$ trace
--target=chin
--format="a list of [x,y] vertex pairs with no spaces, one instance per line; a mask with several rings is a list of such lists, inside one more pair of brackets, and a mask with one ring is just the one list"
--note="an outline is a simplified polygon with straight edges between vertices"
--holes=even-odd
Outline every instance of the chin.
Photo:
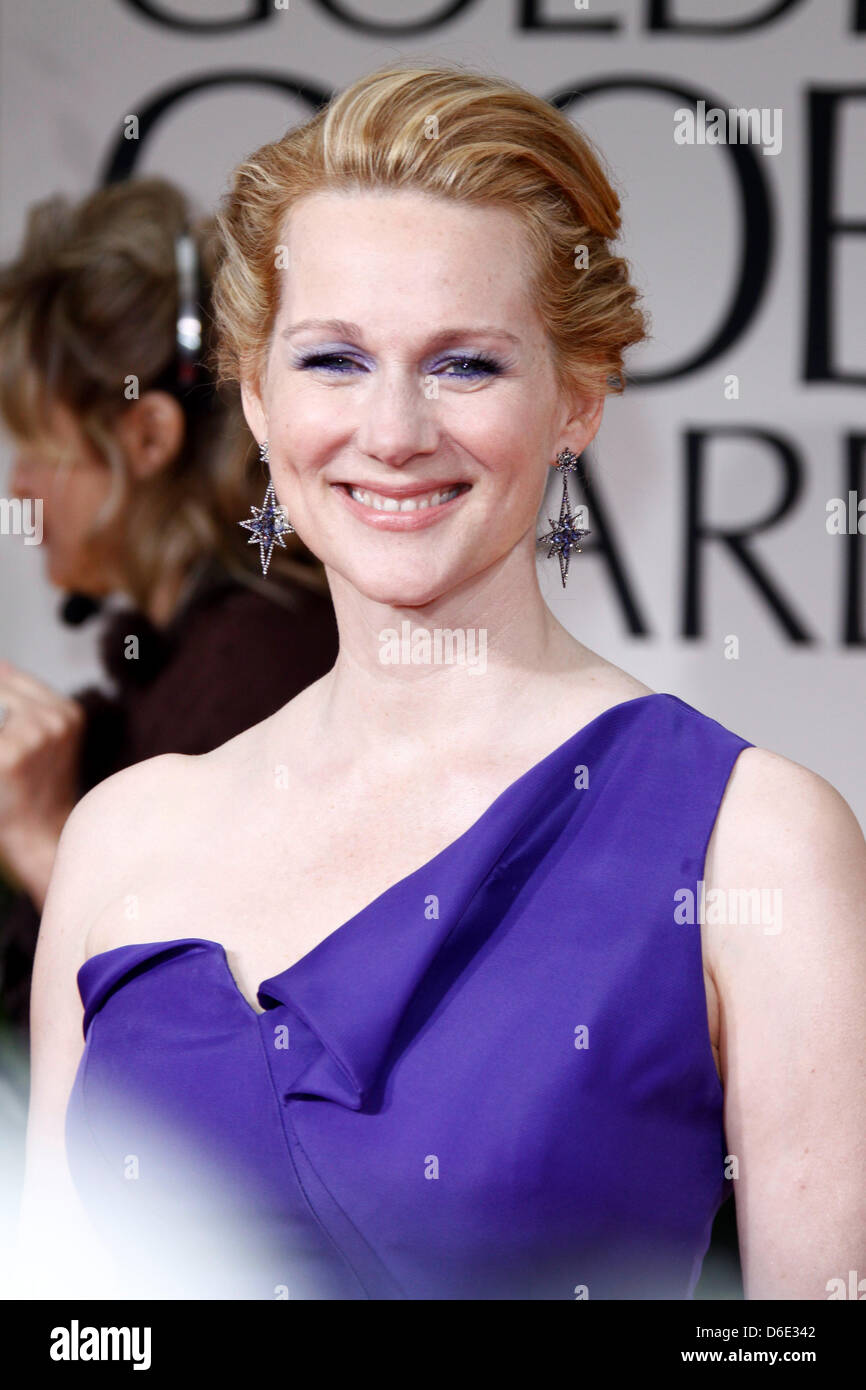
[[103,593],[99,591],[99,587],[90,582],[82,575],[76,574],[74,568],[65,568],[60,561],[51,561],[47,571],[47,577],[52,586],[68,594],[82,594],[92,598],[103,598]]
[[45,572],[47,580],[52,586],[61,590],[71,592],[75,590],[75,583],[66,572],[61,564],[50,557]]
[[414,566],[410,572],[400,574],[390,573],[379,578],[367,574],[345,574],[346,580],[367,600],[397,609],[406,608],[423,608],[450,593],[469,577],[464,573],[454,574],[442,573],[432,576],[426,567]]
[[362,587],[355,585],[364,596],[371,601],[396,610],[405,609],[422,609],[433,603],[447,591],[439,588],[432,588],[428,585],[420,586],[407,585],[396,589],[392,587]]

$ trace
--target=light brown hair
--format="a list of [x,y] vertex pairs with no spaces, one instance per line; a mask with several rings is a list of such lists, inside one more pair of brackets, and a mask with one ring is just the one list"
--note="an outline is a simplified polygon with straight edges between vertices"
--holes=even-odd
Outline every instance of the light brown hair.
[[[468,204],[503,206],[518,216],[527,234],[534,270],[531,292],[548,333],[558,383],[563,389],[603,396],[625,388],[624,352],[647,336],[647,325],[627,263],[610,245],[620,232],[620,200],[590,141],[559,110],[510,81],[455,64],[386,66],[356,81],[304,125],[261,147],[238,166],[217,216],[224,253],[214,284],[213,308],[217,327],[215,370],[220,381],[262,381],[279,303],[280,275],[276,253],[289,211],[303,197],[320,191],[409,189]],[[576,268],[576,248],[586,247],[587,268]]]
[[[75,205],[59,194],[31,207],[18,255],[0,269],[0,415],[13,437],[30,444],[50,445],[48,422],[54,401],[69,407],[83,433],[113,473],[113,487],[92,532],[116,525],[118,514],[124,517],[124,561],[130,595],[143,608],[158,582],[168,574],[184,575],[202,558],[216,554],[241,581],[284,602],[288,579],[327,592],[324,570],[294,535],[286,538],[286,553],[275,547],[268,579],[261,577],[259,552],[239,523],[263,498],[267,477],[240,408],[239,393],[224,386],[216,390],[207,368],[213,331],[209,292],[218,257],[218,238],[212,217],[195,218],[186,198],[170,181],[155,177],[116,183],[91,194]],[[202,316],[201,381],[177,394],[186,418],[185,440],[175,461],[148,480],[133,480],[114,430],[119,414],[131,404],[125,393],[129,377],[137,377],[139,395],[151,388],[171,389],[175,380],[178,277],[175,253],[176,238],[188,229],[198,252],[199,303]]]

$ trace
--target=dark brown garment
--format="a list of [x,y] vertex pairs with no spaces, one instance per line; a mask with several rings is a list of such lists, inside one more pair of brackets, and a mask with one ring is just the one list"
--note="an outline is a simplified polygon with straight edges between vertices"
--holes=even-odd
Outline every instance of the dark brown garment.
[[[101,661],[115,688],[109,693],[93,685],[73,695],[85,707],[86,717],[80,765],[79,796],[117,770],[162,753],[200,754],[209,751],[270,715],[334,665],[338,646],[336,622],[330,598],[306,589],[268,583],[276,598],[237,580],[216,561],[209,561],[199,572],[188,595],[166,629],[156,628],[144,613],[128,606],[109,615],[100,638]],[[28,1041],[30,980],[40,915],[28,894],[6,892],[6,902],[0,900],[0,1014],[24,1042]]]

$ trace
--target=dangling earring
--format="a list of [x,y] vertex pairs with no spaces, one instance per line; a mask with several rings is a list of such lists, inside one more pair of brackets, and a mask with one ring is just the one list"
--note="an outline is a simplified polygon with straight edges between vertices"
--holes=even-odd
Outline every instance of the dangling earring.
[[[240,521],[239,525],[251,531],[250,544],[259,543],[262,574],[267,575],[274,544],[278,544],[285,549],[284,535],[294,532],[294,528],[289,521],[284,507],[277,503],[272,480],[269,480],[262,507],[251,506],[252,519]],[[269,464],[267,439],[260,446],[260,461]]]
[[566,448],[559,453],[556,468],[561,473],[563,482],[563,492],[559,520],[549,519],[552,529],[538,540],[538,544],[545,543],[549,545],[547,559],[556,554],[559,558],[563,588],[566,588],[570,556],[573,549],[580,553],[579,541],[591,531],[577,528],[575,518],[571,511],[567,487],[567,473],[576,470],[579,462],[579,457]]

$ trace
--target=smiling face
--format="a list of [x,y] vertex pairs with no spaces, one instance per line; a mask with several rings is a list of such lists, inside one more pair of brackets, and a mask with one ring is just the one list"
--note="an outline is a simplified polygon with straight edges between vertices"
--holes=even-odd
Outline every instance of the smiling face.
[[592,402],[593,414],[580,419],[558,391],[549,341],[531,298],[531,264],[522,226],[505,208],[465,206],[415,192],[319,193],[303,200],[291,211],[286,232],[287,261],[261,398],[245,383],[242,394],[248,422],[259,440],[267,438],[274,488],[298,534],[328,568],[370,599],[397,606],[417,606],[434,601],[504,560],[534,574],[535,524],[550,464],[563,446],[579,452],[598,427],[602,402]]

